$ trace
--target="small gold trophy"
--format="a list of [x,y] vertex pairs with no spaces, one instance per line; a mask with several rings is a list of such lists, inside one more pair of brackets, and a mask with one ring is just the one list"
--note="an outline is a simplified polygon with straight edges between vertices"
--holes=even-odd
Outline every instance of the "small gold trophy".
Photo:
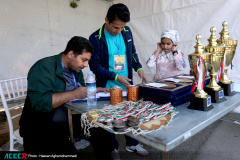
[[236,40],[229,38],[229,33],[227,29],[227,24],[228,24],[225,20],[222,24],[223,28],[221,32],[220,33],[220,37],[217,41],[219,45],[220,44],[224,43],[226,45],[225,54],[225,60],[224,73],[225,74],[221,75],[221,79],[219,83],[218,83],[224,90],[224,94],[228,96],[234,95],[235,93],[233,87],[233,82],[227,77],[227,73],[228,67],[232,61],[233,57],[234,57],[238,41],[239,40]]
[[[200,41],[201,39],[201,35],[198,34],[196,37],[197,43],[195,47],[195,52],[191,54],[188,55],[188,57],[191,69],[192,72],[195,77],[195,81],[193,85],[193,92],[197,86],[197,89],[193,94],[190,99],[190,104],[188,108],[191,109],[206,111],[211,110],[213,107],[211,103],[211,96],[210,96],[203,90],[204,86],[204,81],[206,73],[204,72],[210,67],[211,53],[206,52],[204,51],[205,49],[203,45],[202,45]],[[200,65],[198,65],[200,60],[203,60],[201,64],[200,62]]]
[[216,29],[215,27],[211,27],[210,31],[211,33],[211,35],[209,39],[208,38],[209,44],[204,48],[208,51],[207,52],[211,53],[211,58],[210,75],[211,79],[210,80],[210,84],[206,86],[205,90],[211,97],[211,101],[214,103],[218,103],[222,102],[227,100],[226,99],[224,96],[224,90],[217,84],[216,80],[217,72],[219,69],[222,63],[224,54],[225,52],[225,47],[226,46],[217,44],[217,39],[215,35]]

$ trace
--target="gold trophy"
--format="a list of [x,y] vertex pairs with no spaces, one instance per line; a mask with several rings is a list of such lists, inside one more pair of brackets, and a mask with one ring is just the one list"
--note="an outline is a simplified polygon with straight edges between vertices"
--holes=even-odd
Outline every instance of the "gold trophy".
[[217,44],[217,39],[215,35],[216,29],[215,27],[211,27],[210,31],[211,33],[211,35],[209,39],[208,38],[209,44],[205,48],[207,52],[211,53],[211,58],[210,75],[210,84],[206,86],[205,90],[211,97],[211,101],[214,103],[219,103],[227,100],[226,99],[224,96],[224,91],[222,87],[217,84],[216,80],[217,72],[219,69],[222,63],[224,54],[225,52],[225,47],[226,46]]
[[[195,77],[195,81],[194,83],[193,86],[195,91],[195,89],[194,84],[197,83],[195,84],[201,83],[197,78],[200,73],[199,72],[197,69],[199,58],[202,58],[204,62],[198,66],[202,65],[199,68],[200,72],[205,73],[202,77],[204,81],[206,75],[205,70],[208,70],[209,66],[210,68],[211,53],[206,52],[204,51],[205,49],[203,45],[202,45],[200,41],[201,39],[201,35],[198,34],[196,37],[197,43],[195,47],[195,52],[191,54],[188,55],[188,57],[191,69],[192,72]],[[188,108],[191,109],[206,111],[211,110],[213,107],[211,103],[211,96],[210,96],[203,90],[204,86],[204,85],[201,87],[197,87],[197,89],[193,94],[190,99],[190,104]]]
[[224,73],[225,74],[221,75],[221,79],[219,83],[218,83],[224,90],[224,94],[228,96],[234,95],[235,93],[233,87],[233,82],[227,77],[227,73],[228,67],[232,61],[233,57],[234,57],[238,41],[239,40],[236,40],[229,38],[229,33],[227,29],[227,24],[228,24],[225,20],[222,24],[223,28],[221,32],[220,33],[220,37],[217,41],[219,45],[220,44],[224,43],[226,45],[225,54],[225,60]]

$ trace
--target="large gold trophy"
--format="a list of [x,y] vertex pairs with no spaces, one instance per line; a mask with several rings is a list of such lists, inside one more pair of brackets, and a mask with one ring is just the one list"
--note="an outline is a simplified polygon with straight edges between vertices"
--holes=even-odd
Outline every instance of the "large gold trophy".
[[219,83],[218,83],[224,90],[224,94],[228,96],[234,95],[235,93],[233,87],[233,82],[227,77],[227,73],[228,67],[232,61],[233,57],[234,57],[238,41],[239,40],[236,40],[229,38],[229,33],[227,29],[227,25],[228,23],[226,21],[222,23],[223,28],[221,32],[220,33],[220,38],[217,40],[218,44],[223,44],[223,42],[226,46],[225,53],[225,59],[224,74],[221,75],[221,79]]
[[[204,81],[206,73],[204,72],[210,67],[211,53],[205,52],[205,47],[201,44],[200,39],[201,41],[201,35],[198,34],[196,37],[197,43],[195,47],[195,52],[191,54],[188,55],[188,57],[191,69],[192,72],[195,77],[195,81],[193,85],[193,91],[197,88],[195,92],[193,94],[190,99],[190,104],[188,108],[191,109],[206,111],[211,110],[213,107],[211,103],[211,96],[208,95],[203,89],[204,87]],[[202,63],[199,63],[200,60],[203,60]],[[201,80],[203,81],[202,84],[198,84],[201,83]],[[200,80],[199,79],[201,77],[203,78]]]
[[217,72],[219,69],[222,63],[225,51],[225,47],[222,43],[221,45],[217,44],[217,39],[215,35],[216,29],[215,27],[211,27],[210,31],[211,33],[211,35],[209,39],[208,38],[209,44],[204,48],[208,51],[207,52],[211,53],[211,58],[210,75],[211,79],[210,80],[210,84],[206,86],[205,90],[211,97],[211,101],[214,103],[219,103],[227,100],[226,99],[224,96],[224,91],[222,87],[217,84],[216,80]]

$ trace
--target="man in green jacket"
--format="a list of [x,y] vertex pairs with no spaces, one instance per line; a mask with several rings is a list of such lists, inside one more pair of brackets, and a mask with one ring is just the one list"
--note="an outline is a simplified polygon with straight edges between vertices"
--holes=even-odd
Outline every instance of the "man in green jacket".
[[[63,53],[49,57],[44,58],[36,62],[29,71],[28,76],[28,86],[27,95],[21,118],[19,123],[20,125],[20,134],[23,138],[24,142],[24,150],[30,152],[36,152],[65,153],[72,153],[73,148],[69,140],[69,135],[67,111],[63,106],[64,103],[74,99],[82,99],[87,97],[87,88],[85,87],[83,74],[81,70],[86,67],[87,67],[93,51],[93,47],[87,39],[75,36],[69,41],[65,50]],[[108,89],[99,87],[96,91],[108,91]]]

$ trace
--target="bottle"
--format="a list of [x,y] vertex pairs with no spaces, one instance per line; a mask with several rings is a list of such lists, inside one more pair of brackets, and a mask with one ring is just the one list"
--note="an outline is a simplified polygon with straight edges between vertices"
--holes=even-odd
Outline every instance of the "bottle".
[[87,104],[90,105],[95,105],[97,104],[96,93],[96,81],[92,71],[88,71],[88,75],[86,79],[86,86],[88,87],[87,90]]

